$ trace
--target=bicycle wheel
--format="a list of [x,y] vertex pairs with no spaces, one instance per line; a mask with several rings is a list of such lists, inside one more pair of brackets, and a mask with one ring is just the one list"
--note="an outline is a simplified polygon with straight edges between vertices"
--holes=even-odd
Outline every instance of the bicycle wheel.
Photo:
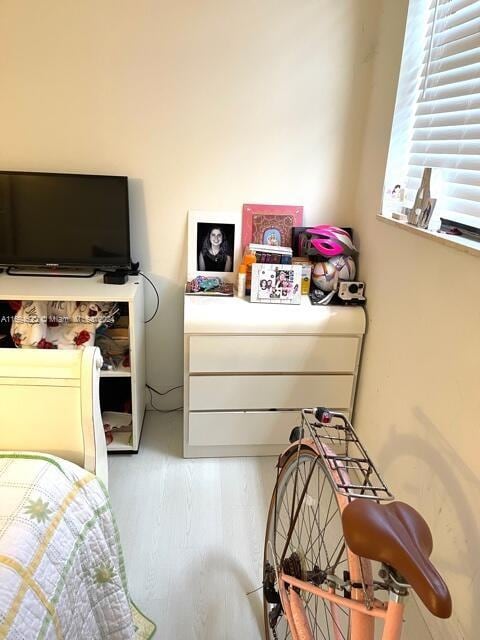
[[[360,560],[348,551],[344,541],[341,514],[347,500],[333,490],[320,459],[310,448],[292,452],[280,473],[276,489],[273,494],[268,516],[264,552],[264,584],[270,584],[270,591],[264,589],[264,605],[265,635],[268,640],[286,640],[292,637],[285,616],[280,613],[280,605],[273,602],[278,588],[274,569],[280,565],[292,519],[292,504],[297,505],[308,481],[308,486],[287,548],[282,566],[285,573],[324,588],[336,578],[341,582],[351,575],[357,579],[361,575]],[[299,591],[314,639],[349,640],[351,631],[352,615],[349,609],[326,601],[307,592]],[[274,625],[273,630],[270,621],[272,617]]]

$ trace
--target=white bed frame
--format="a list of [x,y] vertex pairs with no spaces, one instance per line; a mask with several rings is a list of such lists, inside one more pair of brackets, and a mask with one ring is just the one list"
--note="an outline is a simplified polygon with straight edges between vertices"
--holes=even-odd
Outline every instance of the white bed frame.
[[99,379],[102,360],[99,349],[94,346],[78,350],[0,349],[0,450],[31,451],[52,454],[75,463],[98,476],[107,484],[108,476],[107,453],[99,400]]

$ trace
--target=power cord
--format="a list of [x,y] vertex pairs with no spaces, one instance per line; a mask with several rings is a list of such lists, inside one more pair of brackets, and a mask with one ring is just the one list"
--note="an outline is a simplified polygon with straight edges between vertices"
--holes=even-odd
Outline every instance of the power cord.
[[160,413],[170,413],[182,410],[183,409],[183,405],[176,408],[167,410],[161,409],[156,406],[153,401],[152,389],[151,387],[147,385],[147,388],[149,392],[150,398],[150,403],[154,410]]
[[179,385],[171,388],[164,392],[161,392],[156,389],[152,386],[148,384],[146,384],[146,386],[149,390],[154,392],[158,395],[160,396],[164,396],[168,394],[172,391],[181,388],[185,385]]
[[138,271],[139,276],[140,275],[149,282],[153,289],[155,293],[156,297],[156,305],[155,310],[153,314],[149,319],[145,321],[145,325],[146,324],[152,321],[156,315],[158,311],[159,305],[159,294],[157,289],[153,282],[150,279],[150,278],[140,271]]

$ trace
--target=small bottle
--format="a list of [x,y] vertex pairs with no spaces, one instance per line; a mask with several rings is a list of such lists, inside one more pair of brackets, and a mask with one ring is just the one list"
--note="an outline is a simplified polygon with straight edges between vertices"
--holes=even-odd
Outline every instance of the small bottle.
[[243,259],[243,263],[247,266],[246,279],[246,295],[250,295],[251,291],[251,282],[252,270],[251,265],[256,263],[256,256],[255,252],[248,250],[245,254]]
[[239,268],[238,272],[237,287],[237,296],[241,298],[245,297],[246,290],[246,286],[247,264],[242,263]]

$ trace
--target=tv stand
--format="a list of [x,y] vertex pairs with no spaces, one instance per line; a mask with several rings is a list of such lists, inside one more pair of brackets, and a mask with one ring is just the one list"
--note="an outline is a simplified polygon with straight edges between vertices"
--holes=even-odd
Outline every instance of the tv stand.
[[71,268],[49,268],[47,267],[43,268],[27,267],[23,268],[10,266],[6,270],[7,275],[37,277],[63,277],[90,278],[97,274],[97,269],[92,270]]
[[[132,423],[132,431],[115,433],[113,442],[106,448],[110,452],[118,452],[133,453],[138,451],[145,409],[145,338],[143,285],[141,277],[129,277],[127,283],[121,287],[114,285],[104,284],[101,273],[89,278],[18,277],[8,276],[4,273],[0,275],[0,301],[34,300],[39,301],[83,301],[114,302],[119,305],[123,322],[122,326],[127,328],[130,359],[130,367],[121,364],[115,369],[100,370],[100,402],[102,411],[124,411],[122,405],[127,401],[131,403]],[[0,348],[7,348],[7,340],[0,340]]]

